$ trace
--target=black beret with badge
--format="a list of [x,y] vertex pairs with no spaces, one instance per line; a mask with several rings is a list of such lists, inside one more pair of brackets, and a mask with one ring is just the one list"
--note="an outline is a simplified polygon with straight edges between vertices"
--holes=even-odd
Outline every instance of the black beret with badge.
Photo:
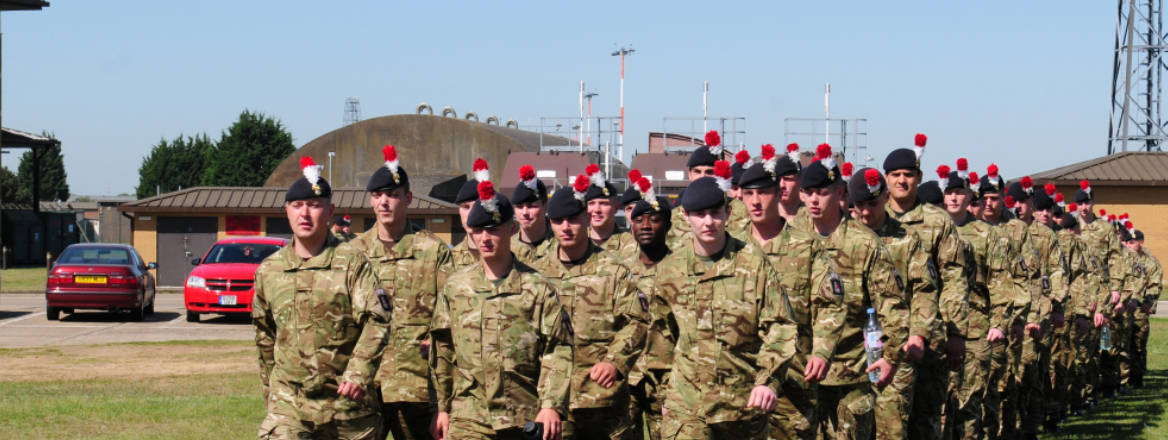
[[285,197],[286,202],[316,198],[322,198],[331,199],[332,192],[329,183],[320,175],[321,167],[315,163],[311,156],[303,156],[300,161],[303,176],[294,181],[287,191]]
[[730,179],[733,178],[729,162],[719,160],[714,163],[714,176],[706,176],[693,181],[685,190],[681,198],[681,205],[686,212],[695,212],[722,206],[727,202],[728,192],[731,187]]
[[589,164],[586,168],[586,174],[589,178],[590,184],[585,197],[585,203],[591,200],[601,198],[608,198],[617,197],[617,192],[615,187],[612,183],[607,181],[604,173],[597,164]]
[[705,134],[705,145],[696,149],[690,156],[686,163],[687,168],[692,168],[698,166],[714,166],[715,162],[720,158],[722,149],[721,146],[721,138],[716,130],[711,130]]
[[590,181],[587,175],[581,174],[576,176],[575,180],[571,188],[565,187],[559,189],[553,194],[549,200],[546,212],[546,216],[552,220],[571,217],[578,215],[586,210],[585,201],[585,197],[590,185]]
[[816,153],[816,159],[810,164],[803,168],[800,178],[800,187],[807,189],[814,189],[823,188],[835,185],[842,182],[842,176],[838,168],[835,164],[831,147],[825,143],[818,145]]
[[470,201],[478,200],[479,196],[478,191],[478,183],[489,180],[489,171],[487,162],[482,158],[478,158],[473,162],[472,179],[466,181],[460,188],[454,201],[455,205]]
[[391,145],[385,145],[382,150],[384,159],[384,166],[380,166],[371,176],[366,186],[366,191],[384,191],[388,192],[400,187],[409,190],[409,183],[408,176],[405,170],[401,168],[395,146]]
[[900,148],[892,151],[886,158],[883,164],[884,172],[888,173],[892,171],[905,169],[910,170],[920,170],[920,163],[928,137],[919,133],[915,135],[914,142],[915,146],[911,149],[905,148]]
[[489,228],[499,226],[510,222],[514,217],[514,208],[508,199],[496,193],[492,182],[483,179],[478,185],[478,199],[474,204],[468,215],[467,222],[468,226],[479,228]]
[[511,201],[514,204],[532,203],[538,201],[546,204],[548,196],[546,186],[542,181],[537,178],[533,165],[526,164],[520,167],[519,172],[520,183],[513,191]]

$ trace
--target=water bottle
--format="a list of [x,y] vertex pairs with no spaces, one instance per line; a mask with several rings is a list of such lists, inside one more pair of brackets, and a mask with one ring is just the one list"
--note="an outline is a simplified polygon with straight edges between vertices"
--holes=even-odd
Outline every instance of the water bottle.
[[539,422],[534,422],[530,421],[526,422],[523,428],[523,435],[526,440],[542,440],[543,434],[543,424]]
[[[883,334],[882,327],[876,317],[875,308],[867,308],[868,321],[864,329],[865,350],[867,354],[867,365],[870,366],[881,359],[882,355],[882,340]],[[870,381],[874,383],[878,381],[881,373],[879,369],[868,373]]]
[[1111,331],[1109,325],[1105,325],[1101,327],[1100,346],[1100,351],[1109,351],[1111,348]]

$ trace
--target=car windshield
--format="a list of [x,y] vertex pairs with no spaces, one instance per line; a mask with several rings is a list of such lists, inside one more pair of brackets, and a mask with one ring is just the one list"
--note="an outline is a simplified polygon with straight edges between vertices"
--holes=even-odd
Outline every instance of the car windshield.
[[132,260],[129,251],[125,249],[108,247],[68,247],[58,259],[58,263],[65,264],[103,264],[124,265],[129,264]]
[[272,244],[238,243],[230,243],[228,244],[218,244],[214,246],[202,262],[202,264],[235,263],[244,263],[259,264],[267,257],[281,248],[281,246]]

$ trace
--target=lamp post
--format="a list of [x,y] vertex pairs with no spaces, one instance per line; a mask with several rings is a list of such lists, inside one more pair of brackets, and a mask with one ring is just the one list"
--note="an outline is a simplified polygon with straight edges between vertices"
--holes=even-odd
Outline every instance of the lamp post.
[[610,54],[613,56],[620,56],[621,62],[620,91],[620,122],[618,138],[618,147],[623,147],[624,114],[623,91],[624,93],[625,61],[625,57],[632,54],[635,51],[630,43],[628,48],[621,46]]
[[329,163],[328,164],[328,181],[332,184],[336,184],[333,181],[332,170],[333,172],[333,160],[336,154],[335,151],[329,151],[328,154]]

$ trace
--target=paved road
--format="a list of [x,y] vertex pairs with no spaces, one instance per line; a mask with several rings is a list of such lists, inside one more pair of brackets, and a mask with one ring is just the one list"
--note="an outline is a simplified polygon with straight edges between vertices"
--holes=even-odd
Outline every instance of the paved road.
[[213,339],[254,340],[254,331],[248,317],[231,317],[213,314],[203,315],[200,323],[185,322],[185,311],[181,294],[158,294],[154,314],[141,322],[130,321],[128,314],[111,315],[105,312],[84,310],[74,314],[62,314],[60,321],[48,321],[45,314],[43,294],[1,294],[0,299],[0,348],[109,343],[121,342]]

